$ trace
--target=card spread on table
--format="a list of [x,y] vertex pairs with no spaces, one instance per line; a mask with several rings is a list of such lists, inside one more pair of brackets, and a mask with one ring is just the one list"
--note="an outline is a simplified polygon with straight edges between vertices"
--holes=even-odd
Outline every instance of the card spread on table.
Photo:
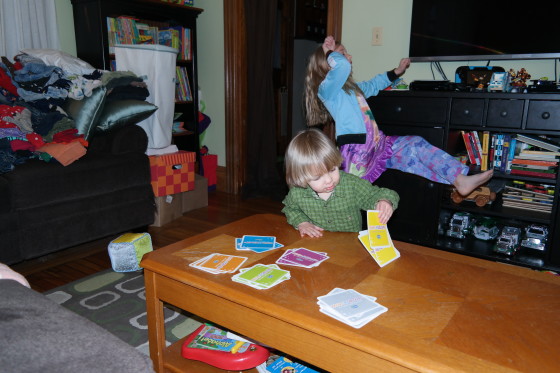
[[286,250],[282,256],[276,261],[276,264],[284,265],[288,265],[301,267],[308,268],[316,267],[324,261],[329,258],[327,254],[306,249],[307,248],[298,248],[294,249],[290,249]]
[[233,276],[232,275],[232,280],[258,289],[267,289],[276,285],[290,278],[290,272],[282,269],[275,264],[266,265],[264,264],[255,264],[254,266],[241,269],[239,273]]
[[381,314],[387,311],[388,309],[376,302],[376,298],[374,297],[362,294],[352,289],[347,289],[335,288],[326,295],[317,297],[321,312],[355,328],[359,328],[371,321]]
[[283,247],[284,246],[276,241],[276,237],[272,236],[266,236],[244,235],[243,237],[235,239],[236,250],[247,251],[251,251],[255,252],[260,253]]
[[205,271],[215,274],[228,273],[232,273],[236,272],[247,259],[246,257],[236,256],[217,253],[213,253],[192,263],[189,264],[189,266]]

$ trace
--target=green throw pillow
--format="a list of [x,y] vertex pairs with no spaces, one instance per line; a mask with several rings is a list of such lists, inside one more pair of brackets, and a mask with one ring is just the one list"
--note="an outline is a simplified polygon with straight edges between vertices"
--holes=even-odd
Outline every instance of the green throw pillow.
[[158,108],[157,106],[148,102],[139,100],[127,99],[125,100],[108,101],[105,105],[102,113],[97,124],[96,131],[103,132],[129,124],[134,124],[146,119],[154,113]]
[[89,97],[85,97],[81,100],[77,100],[69,98],[64,103],[63,108],[70,118],[74,120],[78,133],[83,135],[86,140],[90,140],[95,130],[95,126],[103,110],[106,97],[106,89],[103,85],[94,89]]

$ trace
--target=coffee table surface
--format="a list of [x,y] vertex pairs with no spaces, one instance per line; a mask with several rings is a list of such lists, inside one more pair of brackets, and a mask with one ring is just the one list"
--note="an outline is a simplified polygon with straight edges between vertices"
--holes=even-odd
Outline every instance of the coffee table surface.
[[[439,371],[504,372],[508,371],[541,372],[555,371],[558,367],[560,325],[560,277],[523,268],[496,263],[401,242],[394,242],[402,257],[383,268],[379,267],[359,242],[356,233],[327,233],[320,239],[303,238],[278,215],[265,214],[253,216],[157,250],[146,255],[141,264],[145,268],[149,325],[153,330],[160,321],[154,318],[159,306],[154,299],[171,303],[197,315],[332,372],[357,371]],[[267,290],[259,290],[231,281],[231,274],[214,275],[187,266],[192,262],[214,252],[245,256],[249,258],[244,267],[257,263],[272,264],[286,249],[298,247],[325,252],[331,257],[318,267],[310,269],[282,266],[291,271],[291,279]],[[321,314],[316,297],[326,294],[335,287],[351,289],[377,297],[377,301],[389,310],[359,330]],[[235,250],[235,238],[245,234],[274,235],[285,247],[261,254]],[[170,355],[161,355],[159,346],[150,352],[157,366]],[[150,343],[157,338],[155,331],[151,330]]]

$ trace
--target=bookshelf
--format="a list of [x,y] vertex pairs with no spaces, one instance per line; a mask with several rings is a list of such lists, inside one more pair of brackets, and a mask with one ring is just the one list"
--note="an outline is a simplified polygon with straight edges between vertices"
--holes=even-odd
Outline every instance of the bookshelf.
[[[494,176],[489,186],[498,193],[496,199],[481,207],[470,201],[452,202],[451,187],[431,182],[415,176],[392,170],[385,172],[378,184],[398,190],[402,200],[389,225],[392,238],[490,260],[545,270],[560,271],[560,200],[558,196],[558,158],[549,150],[538,148],[526,142],[544,136],[556,143],[560,143],[560,95],[549,93],[540,94],[467,92],[385,91],[368,100],[380,128],[388,135],[419,135],[451,154],[466,160],[472,174],[494,168]],[[505,226],[526,227],[532,224],[546,227],[549,231],[545,250],[522,249],[510,257],[493,251],[495,240],[485,241],[471,235],[464,239],[449,237],[445,233],[453,214],[466,211],[477,219],[493,218],[501,230]],[[479,149],[469,156],[468,146]]]
[[[196,152],[199,161],[198,104],[198,86],[196,36],[196,27],[197,17],[204,9],[156,0],[72,0],[77,51],[78,57],[86,61],[96,68],[110,70],[114,57],[112,50],[114,43],[133,44],[155,42],[156,36],[158,44],[181,46],[177,61],[178,83],[182,82],[178,90],[181,94],[176,97],[175,112],[181,114],[176,120],[184,123],[182,127],[187,130],[172,138],[179,149]],[[176,38],[183,41],[178,43]]]

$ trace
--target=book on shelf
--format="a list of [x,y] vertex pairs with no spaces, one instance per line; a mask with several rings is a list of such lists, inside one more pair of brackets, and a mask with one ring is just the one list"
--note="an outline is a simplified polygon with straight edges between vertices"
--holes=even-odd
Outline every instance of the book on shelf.
[[478,163],[476,163],[482,167],[483,150],[482,147],[480,139],[477,131],[471,131],[470,134],[472,137],[474,142],[474,146],[476,150],[477,157]]
[[474,154],[468,133],[464,131],[460,131],[467,151],[467,155],[470,163],[474,165],[475,163],[476,165],[476,159],[474,155]]
[[517,138],[518,140],[534,146],[554,152],[560,152],[560,143],[551,140],[543,137],[531,135],[521,134],[517,134]]
[[190,85],[187,68],[184,66],[176,66],[176,101],[193,101],[192,92]]
[[489,160],[488,162],[489,154],[490,135],[489,131],[483,131],[482,136],[482,150],[481,167],[481,171],[485,171],[488,170]]
[[513,160],[515,156],[516,148],[516,142],[517,142],[515,137],[512,137],[510,140],[505,169],[506,173],[510,173],[512,165]]
[[490,146],[488,158],[488,169],[492,169],[493,168],[494,160],[495,148],[496,138],[495,134],[490,134]]
[[552,166],[544,166],[524,165],[512,165],[512,170],[517,170],[537,172],[542,172],[551,173],[555,174],[557,172],[556,167]]
[[522,209],[532,211],[538,211],[550,213],[551,211],[551,207],[541,206],[537,206],[530,204],[522,203],[511,201],[503,201],[502,205],[506,207],[509,207]]
[[551,167],[558,166],[558,160],[550,161],[543,160],[525,159],[515,157],[512,161],[512,165],[516,165],[520,166],[521,165],[538,166],[542,166]]
[[178,58],[182,60],[192,60],[192,38],[190,29],[180,26],[170,26],[165,22],[144,21],[128,16],[120,16],[118,17],[106,17],[108,35],[109,53],[113,54],[115,45],[120,44],[160,44],[172,47],[179,50]]
[[179,34],[177,30],[172,28],[166,28],[164,29],[160,28],[158,32],[158,44],[163,45],[177,49],[180,49],[180,43]]
[[515,181],[513,184],[517,186],[506,185],[502,197],[502,205],[508,207],[537,211],[550,212],[552,208],[553,200],[553,195],[542,193],[542,190],[538,189],[531,190],[527,188],[538,187],[534,185]]
[[501,162],[503,153],[504,135],[502,134],[495,134],[496,138],[496,146],[494,158],[493,167],[495,170],[499,170],[501,166]]
[[554,197],[555,189],[554,185],[552,185],[541,183],[535,183],[524,181],[517,180],[513,180],[512,183],[514,185],[507,185],[506,188],[515,191],[529,195],[537,195],[552,198]]
[[552,172],[554,173],[541,172],[525,170],[513,169],[511,171],[511,175],[514,175],[532,177],[541,178],[556,179],[556,171]]

